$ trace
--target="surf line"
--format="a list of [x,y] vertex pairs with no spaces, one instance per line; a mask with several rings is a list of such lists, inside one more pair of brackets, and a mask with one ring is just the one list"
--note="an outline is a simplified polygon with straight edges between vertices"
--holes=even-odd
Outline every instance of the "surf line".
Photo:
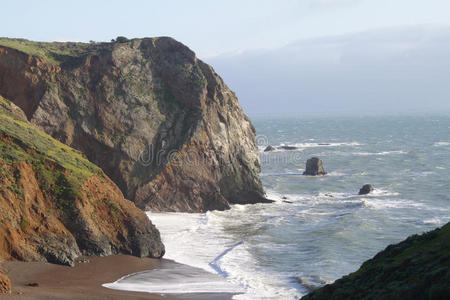
[[243,240],[240,241],[234,244],[230,247],[226,249],[218,256],[212,261],[208,264],[211,268],[215,270],[219,275],[226,278],[227,276],[228,278],[228,273],[220,268],[217,263],[223,257],[235,248],[240,245],[243,244]]

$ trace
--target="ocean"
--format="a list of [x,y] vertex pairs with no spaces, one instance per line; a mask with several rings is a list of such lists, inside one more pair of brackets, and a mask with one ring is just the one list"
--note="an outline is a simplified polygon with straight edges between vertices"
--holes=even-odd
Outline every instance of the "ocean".
[[[155,283],[151,278],[157,277],[157,270],[125,277],[120,288],[161,293],[238,292],[232,299],[297,299],[312,289],[333,281],[358,269],[360,265],[390,244],[399,242],[410,235],[434,229],[450,221],[450,116],[388,116],[384,117],[350,117],[259,119],[253,121],[257,131],[262,167],[261,178],[268,198],[277,201],[271,204],[235,205],[228,211],[214,211],[202,214],[170,213],[147,213],[159,229],[167,250],[165,258],[202,270],[201,275],[196,276],[180,270],[173,271],[173,280]],[[314,156],[321,158],[328,175],[316,177],[301,175],[307,159]],[[372,184],[376,189],[370,195],[358,196],[358,190],[366,183]],[[296,150],[263,151],[268,144],[277,147],[284,145],[297,146]],[[120,286],[120,280],[109,287]]]

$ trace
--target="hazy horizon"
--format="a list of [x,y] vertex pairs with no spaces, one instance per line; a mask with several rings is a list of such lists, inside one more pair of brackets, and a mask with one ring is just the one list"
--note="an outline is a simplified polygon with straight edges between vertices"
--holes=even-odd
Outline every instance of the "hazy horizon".
[[400,27],[312,39],[301,40],[277,49],[253,51],[224,55],[206,59],[224,79],[231,89],[235,91],[246,112],[253,117],[261,116],[338,115],[365,115],[446,114],[450,113],[450,60],[446,59],[450,51],[450,26],[416,26]]

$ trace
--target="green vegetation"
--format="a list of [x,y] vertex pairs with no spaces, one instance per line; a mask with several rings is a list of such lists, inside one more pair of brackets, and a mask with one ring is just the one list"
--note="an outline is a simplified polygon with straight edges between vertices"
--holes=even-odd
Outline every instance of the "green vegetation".
[[21,229],[24,230],[30,226],[28,225],[30,225],[28,220],[24,218],[22,218],[20,224]]
[[[7,178],[11,184],[7,187],[21,197],[23,197],[23,193],[19,187],[19,181],[22,175],[20,170],[15,166],[23,160],[33,167],[42,189],[45,192],[51,193],[55,196],[57,203],[57,207],[67,212],[71,212],[74,207],[74,200],[80,196],[81,186],[86,179],[95,174],[102,174],[102,170],[90,162],[79,152],[66,145],[59,142],[48,135],[40,131],[27,121],[18,117],[4,106],[0,105],[0,158],[4,166],[0,168],[0,174],[2,178]],[[1,102],[8,101],[0,97]]]
[[450,299],[450,222],[443,227],[421,235],[415,235],[398,244],[388,246],[385,250],[379,253],[372,259],[365,262],[359,270],[338,280],[334,283],[323,287],[302,298],[303,299],[434,299]]
[[57,207],[67,212],[72,212],[75,207],[74,202],[79,195],[75,187],[77,183],[70,182],[64,174],[61,173],[57,176],[53,191],[53,192],[56,197],[57,203]]
[[61,64],[86,55],[89,53],[99,52],[105,50],[109,47],[110,43],[92,43],[70,42],[36,42],[23,39],[0,38],[0,46],[3,46],[15,49],[30,55],[43,58],[54,64]]

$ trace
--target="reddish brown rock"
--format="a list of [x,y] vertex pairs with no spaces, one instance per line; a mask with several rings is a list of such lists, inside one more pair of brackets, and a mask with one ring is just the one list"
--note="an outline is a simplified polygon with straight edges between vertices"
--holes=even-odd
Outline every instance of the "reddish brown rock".
[[96,166],[91,163],[78,152],[39,131],[18,113],[16,107],[0,96],[0,175],[0,258],[8,260],[35,261],[46,261],[59,264],[73,265],[75,258],[81,255],[93,255],[130,254],[141,257],[160,257],[165,253],[158,230],[153,226],[145,214],[130,201],[126,200],[118,187]]
[[0,273],[0,294],[7,294],[11,293],[11,283],[9,277],[4,274]]

